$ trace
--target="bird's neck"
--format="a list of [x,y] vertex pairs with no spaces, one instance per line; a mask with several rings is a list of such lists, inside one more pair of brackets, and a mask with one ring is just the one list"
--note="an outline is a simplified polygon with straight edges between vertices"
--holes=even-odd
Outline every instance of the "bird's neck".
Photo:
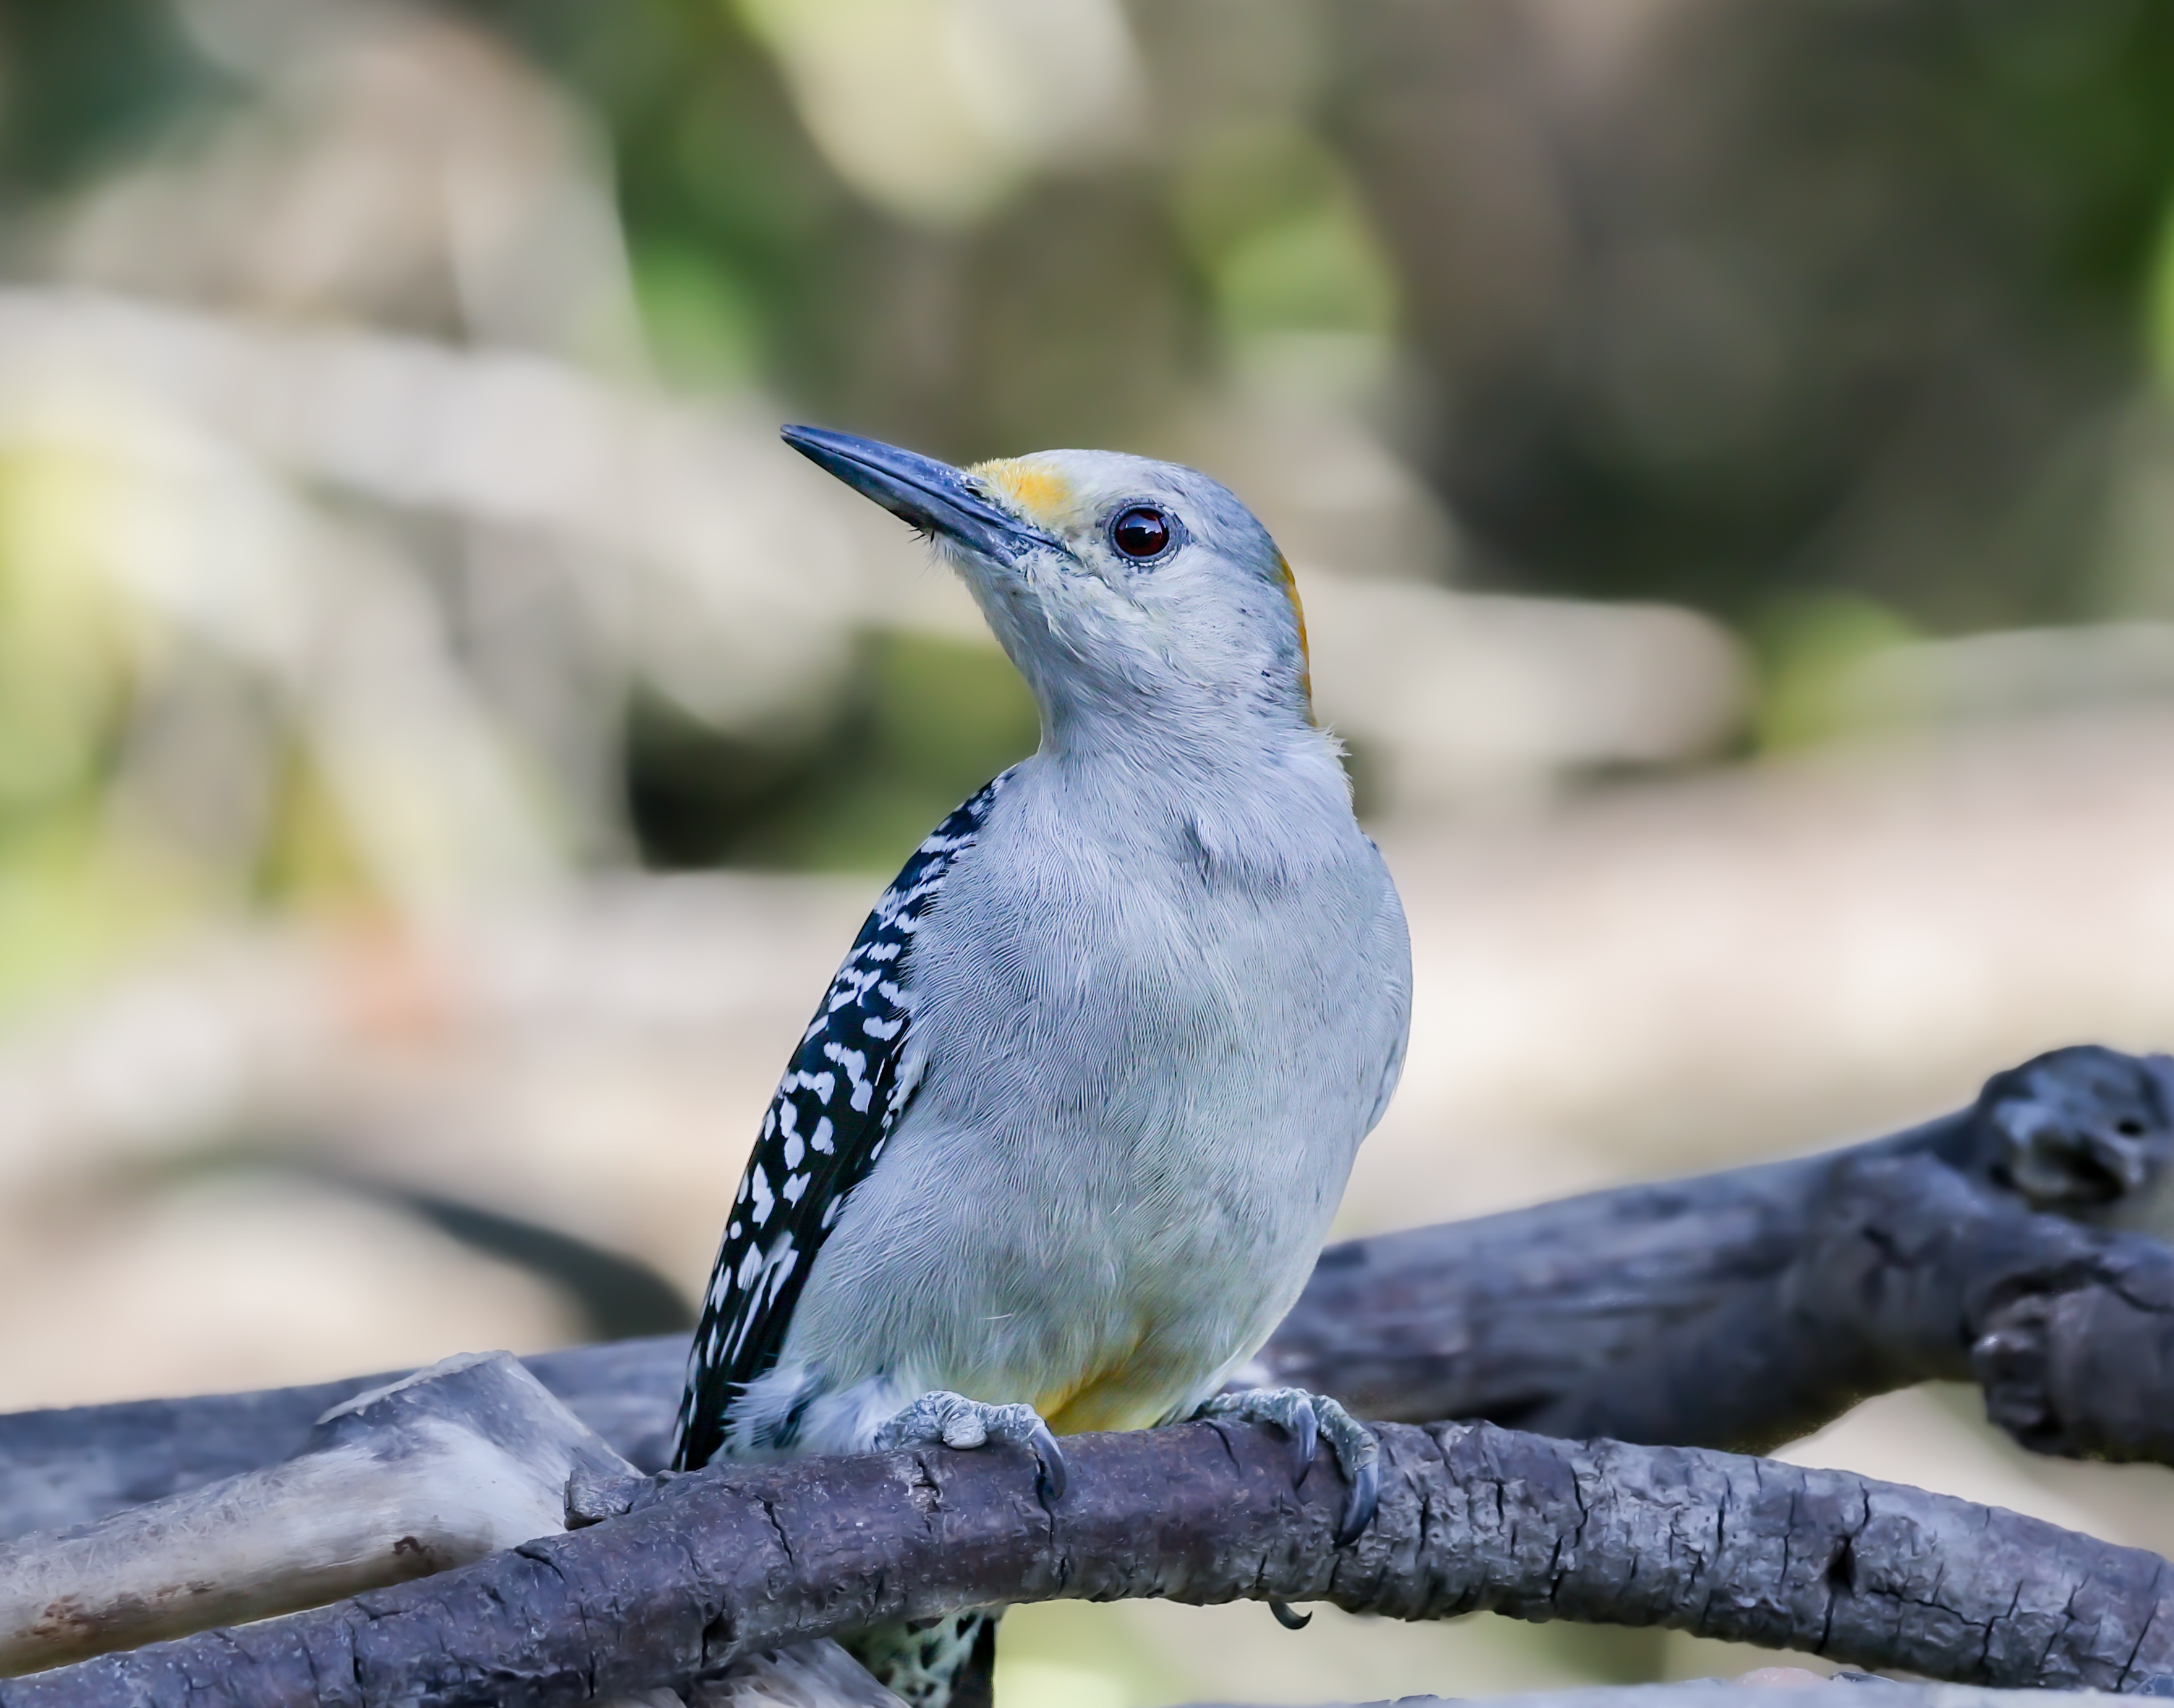
[[1149,717],[1044,716],[1042,744],[1035,761],[1065,793],[1099,804],[1098,822],[1130,824],[1151,838],[1173,837],[1205,866],[1231,871],[1291,873],[1345,854],[1355,834],[1349,784],[1333,737],[1294,717],[1266,717],[1204,705],[1177,716],[1166,704]]
[[1340,777],[1334,742],[1285,702],[1245,697],[1203,686],[1175,692],[1166,684],[1152,695],[1038,694],[1043,753],[1066,765],[1143,769],[1195,786],[1223,777],[1325,766]]

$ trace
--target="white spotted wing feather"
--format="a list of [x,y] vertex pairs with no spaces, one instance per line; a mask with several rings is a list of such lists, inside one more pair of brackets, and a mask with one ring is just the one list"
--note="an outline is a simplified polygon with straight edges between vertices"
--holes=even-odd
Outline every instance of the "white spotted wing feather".
[[868,917],[808,1027],[776,1091],[735,1197],[691,1353],[674,1462],[679,1469],[699,1467],[716,1456],[726,1440],[728,1412],[749,1385],[775,1365],[813,1262],[852,1190],[873,1165],[915,1089],[903,1066],[911,1012],[909,965],[914,935],[959,858],[972,844],[1006,778],[999,776],[955,811],[917,850]]

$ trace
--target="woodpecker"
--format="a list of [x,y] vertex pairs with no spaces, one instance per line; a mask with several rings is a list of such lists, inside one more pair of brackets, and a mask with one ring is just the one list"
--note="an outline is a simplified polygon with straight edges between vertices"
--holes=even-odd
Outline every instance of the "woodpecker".
[[[1052,1498],[1063,1496],[1062,1435],[1220,1415],[1274,1422],[1290,1435],[1299,1478],[1325,1436],[1350,1483],[1341,1540],[1370,1520],[1379,1480],[1376,1440],[1335,1402],[1295,1390],[1223,1391],[1295,1300],[1325,1236],[1360,1141],[1379,1120],[1398,1078],[1408,1040],[1411,959],[1400,900],[1378,850],[1356,824],[1337,743],[1313,719],[1303,613],[1290,569],[1266,530],[1227,489],[1192,469],[1106,451],[1059,451],[958,468],[896,447],[825,429],[786,427],[787,443],[929,537],[963,579],[1040,707],[1039,749],[968,799],[918,847],[868,917],[787,1067],[733,1201],[691,1356],[674,1463],[997,1441],[1032,1448]],[[912,1708],[943,1708],[992,1615],[869,1632],[849,1647]]]

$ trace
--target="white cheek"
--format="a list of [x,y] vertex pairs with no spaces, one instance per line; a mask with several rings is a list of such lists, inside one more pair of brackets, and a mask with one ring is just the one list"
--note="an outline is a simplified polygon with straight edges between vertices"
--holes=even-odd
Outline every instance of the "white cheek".
[[1144,646],[1159,649],[1168,626],[1161,613],[1144,608],[1120,591],[1095,577],[1075,577],[1051,599],[1052,608],[1061,613],[1064,630],[1082,645],[1116,657],[1136,654]]

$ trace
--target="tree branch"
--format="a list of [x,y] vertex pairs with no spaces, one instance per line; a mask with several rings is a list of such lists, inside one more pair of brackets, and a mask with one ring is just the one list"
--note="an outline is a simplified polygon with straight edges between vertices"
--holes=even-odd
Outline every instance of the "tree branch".
[[1374,1418],[1479,1417],[1556,1435],[1761,1450],[1818,1427],[1866,1396],[1931,1378],[1982,1381],[1993,1418],[2036,1451],[2174,1460],[2174,1249],[2112,1224],[2151,1224],[2166,1214],[2174,1154],[2174,1062],[2085,1047],[2056,1051],[1991,1078],[1972,1106],[1926,1126],[1823,1156],[1586,1196],[1516,1213],[1333,1246],[1261,1358],[1262,1379],[1332,1392]]
[[[246,1393],[148,1400],[0,1414],[0,1538],[77,1524],[282,1460],[295,1451],[325,1411],[402,1376],[392,1372]],[[635,1465],[653,1470],[667,1461],[687,1347],[679,1336],[664,1336],[534,1355],[522,1361],[568,1409]]]
[[[2056,1052],[1993,1078],[1971,1107],[1903,1133],[1817,1157],[1585,1196],[1522,1211],[1335,1246],[1247,1378],[1328,1392],[1376,1419],[1484,1418],[1552,1434],[1752,1448],[1771,1446],[1825,1422],[1868,1393],[1936,1377],[1983,1381],[1993,1417],[2036,1450],[2174,1461],[2174,1250],[2153,1237],[2096,1224],[2150,1220],[2164,1208],[2174,1143],[2174,1063],[2085,1047]],[[79,1522],[285,1457],[325,1408],[390,1378],[378,1375],[303,1388],[0,1416],[0,1535]],[[644,1469],[664,1462],[684,1359],[684,1342],[662,1337],[533,1357],[529,1367],[584,1422]]]
[[1658,1625],[1973,1684],[2139,1690],[2174,1667],[2174,1614],[2166,1562],[2016,1515],[1858,1478],[1696,1450],[1571,1443],[1480,1425],[1386,1426],[1381,1516],[1351,1549],[1330,1543],[1344,1489],[1326,1457],[1294,1492],[1284,1441],[1252,1426],[1194,1425],[1075,1441],[1071,1492],[1045,1508],[1030,1459],[1009,1450],[890,1455],[715,1470],[652,1486],[626,1516],[502,1553],[474,1565],[309,1613],[177,1640],[0,1684],[0,1708],[73,1708],[125,1701],[151,1708],[520,1701],[539,1707],[684,1683],[749,1653],[892,1620],[1025,1600],[1158,1597],[1192,1603],[1275,1598],[1417,1620],[1490,1608],[1518,1617]]
[[566,1527],[571,1481],[630,1475],[632,1468],[581,1424],[507,1353],[458,1356],[328,1413],[292,1458],[58,1533],[35,1533],[0,1547],[0,1672],[20,1673],[197,1630],[315,1606],[444,1570]]

